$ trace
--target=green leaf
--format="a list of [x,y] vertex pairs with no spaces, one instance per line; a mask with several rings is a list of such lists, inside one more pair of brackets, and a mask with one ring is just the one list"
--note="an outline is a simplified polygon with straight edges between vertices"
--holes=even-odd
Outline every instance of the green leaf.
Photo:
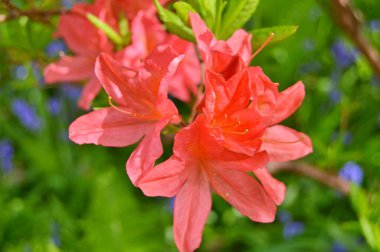
[[178,16],[179,16],[183,23],[184,23],[187,25],[189,25],[189,13],[192,12],[196,13],[196,12],[193,7],[189,4],[185,2],[181,2],[175,2],[173,5],[176,11]]
[[191,29],[184,24],[181,19],[177,15],[170,11],[162,7],[158,1],[159,0],[154,0],[154,3],[157,9],[160,18],[164,24],[168,31],[186,40],[193,42],[195,42],[195,38],[193,33]]
[[350,195],[351,204],[359,216],[368,216],[368,204],[367,197],[364,191],[360,186],[353,184],[351,184]]
[[120,12],[119,15],[119,19],[118,21],[120,34],[123,41],[125,45],[127,45],[131,43],[131,34],[128,21],[124,13]]
[[373,230],[372,225],[366,217],[362,216],[363,217],[359,217],[360,224],[362,229],[362,232],[368,244],[373,248],[375,248],[376,244],[375,241],[376,243],[375,235]]
[[251,32],[253,36],[252,41],[252,50],[255,50],[259,48],[267,39],[270,35],[271,33],[275,34],[271,41],[271,43],[282,41],[296,32],[298,28],[298,26],[275,26],[273,27],[272,27],[257,29],[252,30]]
[[217,10],[218,0],[198,0],[199,5],[201,10],[202,10],[201,15],[204,20],[209,28],[213,31],[214,31],[215,22]]
[[246,23],[256,10],[260,0],[230,0],[227,4],[224,12],[222,17],[221,24],[215,32],[216,37],[220,39],[226,39],[230,37],[233,33],[235,31],[240,28]]
[[101,20],[95,16],[89,13],[87,14],[86,15],[87,19],[96,27],[105,33],[110,40],[117,45],[121,46],[123,44],[123,40],[121,36],[110,26],[106,23]]
[[192,12],[196,12],[193,7],[189,4],[184,2],[175,2],[173,5],[174,8],[177,12],[177,14],[184,24],[188,25],[190,24],[189,19],[189,13]]

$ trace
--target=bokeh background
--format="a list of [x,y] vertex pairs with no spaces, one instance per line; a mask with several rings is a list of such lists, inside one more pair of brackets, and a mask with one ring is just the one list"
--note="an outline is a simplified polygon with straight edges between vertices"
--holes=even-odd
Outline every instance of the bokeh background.
[[[142,251],[176,251],[172,234],[172,200],[164,198],[148,198],[138,189],[133,187],[125,172],[125,163],[134,146],[127,148],[106,148],[92,145],[78,146],[68,140],[68,126],[76,118],[85,112],[78,109],[76,104],[82,88],[77,84],[45,85],[41,70],[48,64],[57,59],[61,52],[68,53],[64,41],[52,38],[59,16],[36,20],[23,16],[9,20],[4,20],[9,13],[4,0],[0,4],[0,251]],[[281,172],[274,175],[287,185],[286,201],[279,207],[276,222],[269,224],[253,223],[217,196],[213,195],[213,210],[206,225],[200,251],[331,251],[335,252],[380,250],[380,82],[371,65],[334,19],[339,14],[333,11],[329,1],[301,0],[290,1],[266,0],[260,2],[258,9],[247,25],[248,29],[280,25],[299,25],[298,32],[283,42],[268,46],[254,59],[253,64],[261,66],[272,80],[279,83],[282,90],[301,79],[305,84],[307,95],[302,107],[284,123],[308,134],[313,139],[314,153],[303,160],[324,172],[352,182],[357,185],[348,196],[308,177],[290,172]],[[380,4],[378,0],[357,0],[350,2],[362,23],[361,32],[374,48],[380,49]],[[69,9],[75,0],[12,0],[13,4],[24,10],[37,9]],[[95,102],[95,106],[107,102],[104,93]],[[171,154],[169,146],[163,159]]]

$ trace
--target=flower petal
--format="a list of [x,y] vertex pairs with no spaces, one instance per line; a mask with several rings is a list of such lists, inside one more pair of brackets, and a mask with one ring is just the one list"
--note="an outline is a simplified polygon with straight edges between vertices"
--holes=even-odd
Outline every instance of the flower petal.
[[279,96],[277,102],[275,111],[273,113],[273,118],[272,125],[280,122],[284,120],[292,114],[298,109],[302,102],[304,98],[305,94],[305,89],[304,84],[300,81],[278,94],[280,95]]
[[280,125],[275,125],[267,129],[263,137],[263,143],[261,149],[267,151],[270,157],[270,160],[276,162],[280,162],[298,159],[307,155],[312,152],[312,144],[310,138],[305,134],[284,126]]
[[113,49],[113,44],[108,40],[106,35],[89,22],[85,15],[89,12],[108,24],[112,23],[112,20],[106,19],[106,9],[104,4],[97,3],[91,4],[79,3],[74,5],[71,11],[61,16],[59,22],[57,36],[63,38],[72,51],[78,54],[96,57],[99,52],[111,52]]
[[207,64],[209,61],[210,47],[214,42],[215,44],[215,38],[204,22],[200,17],[199,15],[194,13],[190,13],[189,16],[192,28],[202,57]]
[[249,66],[251,56],[252,54],[251,44],[251,40],[252,36],[249,33],[242,29],[238,29],[227,41],[228,45],[230,46],[233,51],[234,54],[239,54],[243,59],[245,64]]
[[164,162],[156,166],[147,172],[141,179],[138,183],[138,185],[146,196],[155,196],[172,197],[176,195],[182,187],[188,176],[185,169],[184,163],[177,157],[174,155]]
[[120,105],[124,106],[133,107],[136,102],[137,104],[137,100],[129,97],[132,96],[137,92],[136,88],[131,80],[133,78],[137,75],[136,71],[129,68],[123,66],[118,62],[113,59],[108,55],[102,52],[98,57],[96,61],[95,68],[95,72],[97,77],[103,86],[106,92]]
[[162,120],[154,125],[154,128],[150,129],[150,130],[130,156],[127,162],[126,166],[126,170],[129,177],[134,185],[138,185],[140,178],[145,175],[145,173],[153,168],[156,160],[162,155],[163,151],[160,135],[161,130],[165,127],[169,120]]
[[146,122],[135,118],[127,114],[121,112],[113,108],[104,108],[89,113],[78,118],[70,125],[69,132],[69,136],[71,140],[78,144],[94,144],[106,146],[121,147],[130,145],[140,140],[142,136],[154,129],[154,123],[150,122]]
[[[161,99],[165,99],[167,98],[169,83],[170,85],[170,79],[175,73],[179,64],[183,59],[185,55],[180,55],[173,50],[170,46],[163,45],[156,48],[144,61],[144,71],[139,72],[143,87],[150,91],[154,97],[157,97]],[[145,70],[149,73],[144,76]]]
[[59,61],[49,64],[44,70],[44,76],[46,83],[52,83],[66,81],[81,81],[90,78],[94,73],[93,67],[94,69],[95,58],[84,56],[77,56],[73,57],[69,56],[62,56]]
[[[238,157],[237,158],[236,160],[223,160],[221,159],[217,160],[213,160],[212,163],[213,167],[216,167],[220,169],[230,169],[242,171],[247,172],[253,171],[257,169],[259,169],[266,165],[269,161],[269,157],[267,153],[264,151],[262,151],[257,153],[252,157],[248,157],[248,158],[244,155],[234,154]],[[228,158],[230,159],[232,153],[229,153],[228,154],[224,156],[228,156],[230,154]],[[244,158],[241,157],[243,156]]]
[[101,85],[97,78],[93,75],[91,79],[86,83],[82,92],[81,97],[78,104],[80,108],[84,109],[85,110],[89,110],[92,102],[97,95],[100,91],[101,89]]
[[276,206],[272,199],[268,196],[260,184],[253,178],[243,172],[229,169],[214,169],[214,173],[210,179],[211,185],[216,192],[233,206],[242,214],[247,216],[253,221],[266,223],[274,221],[276,210]]
[[174,222],[173,227],[175,242],[180,252],[188,252],[193,251],[198,248],[201,242],[202,238],[203,229],[209,213],[211,210],[211,195],[209,185],[201,172],[194,172],[192,175],[184,185],[176,197],[174,208]]
[[281,204],[285,198],[286,192],[286,187],[283,183],[276,179],[269,173],[265,167],[264,168],[253,170],[253,172],[260,181],[267,193],[274,201],[277,205]]
[[179,64],[177,70],[170,80],[169,86],[169,90],[170,94],[180,100],[185,102],[189,102],[191,98],[191,94],[197,94],[197,86],[201,81],[201,67],[193,44],[186,41],[175,36],[171,36],[171,37],[168,43],[173,45],[173,49],[180,54],[184,54],[185,56],[183,60]]

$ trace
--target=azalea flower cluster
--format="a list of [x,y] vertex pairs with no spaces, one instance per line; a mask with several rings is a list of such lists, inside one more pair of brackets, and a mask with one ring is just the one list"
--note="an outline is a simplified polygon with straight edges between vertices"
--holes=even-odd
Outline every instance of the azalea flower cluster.
[[[79,118],[72,123],[69,130],[70,139],[79,144],[96,144],[106,146],[121,147],[139,143],[126,163],[127,173],[133,184],[138,187],[148,196],[175,197],[173,226],[176,245],[180,251],[193,251],[200,246],[203,229],[212,204],[211,195],[212,190],[253,221],[266,223],[274,220],[277,205],[281,204],[285,196],[285,185],[271,176],[265,167],[267,163],[298,159],[312,152],[311,141],[305,134],[278,124],[292,114],[301,104],[305,94],[303,82],[298,82],[283,92],[279,92],[277,83],[273,83],[259,67],[249,66],[252,59],[251,35],[243,30],[238,30],[226,41],[217,40],[198,14],[190,13],[190,23],[196,39],[196,45],[166,33],[156,17],[153,6],[146,1],[97,0],[94,4],[78,4],[60,19],[57,35],[63,38],[75,55],[71,56],[63,55],[59,61],[48,66],[44,71],[47,82],[87,80],[79,105],[88,110],[92,101],[102,87],[109,96],[109,107],[97,109]],[[122,50],[117,51],[104,33],[92,25],[86,18],[87,13],[93,14],[120,32],[117,21],[121,11],[131,25],[131,38]],[[156,166],[156,162],[163,152],[161,136],[165,128],[175,129],[173,156]],[[183,119],[172,100],[168,97],[168,93],[185,102],[189,102],[192,96],[198,96],[189,121]],[[204,86],[204,92],[197,93],[197,85]],[[195,45],[200,53],[201,61],[197,56]]]

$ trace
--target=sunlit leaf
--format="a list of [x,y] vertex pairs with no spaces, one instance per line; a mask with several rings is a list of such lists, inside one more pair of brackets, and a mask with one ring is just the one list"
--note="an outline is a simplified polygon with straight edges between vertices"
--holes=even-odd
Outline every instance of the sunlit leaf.
[[196,12],[194,8],[189,4],[185,2],[179,1],[181,2],[175,2],[173,5],[176,11],[178,16],[181,18],[182,22],[186,24],[187,25],[189,25],[189,13],[192,12]]
[[296,32],[298,28],[298,26],[275,26],[273,27],[272,27],[257,29],[252,30],[251,32],[253,36],[252,41],[252,49],[254,50],[258,48],[266,41],[269,36],[273,33],[274,35],[270,43],[273,43],[281,41],[287,38]]
[[218,39],[226,39],[231,36],[234,31],[242,27],[246,23],[256,10],[260,0],[230,0],[227,4],[223,13],[221,24],[215,32]]
[[168,31],[186,40],[190,41],[195,42],[194,34],[193,33],[191,29],[184,24],[180,17],[179,17],[174,13],[162,7],[158,1],[159,0],[154,0],[154,3],[157,9],[159,16],[161,20],[164,24]]

